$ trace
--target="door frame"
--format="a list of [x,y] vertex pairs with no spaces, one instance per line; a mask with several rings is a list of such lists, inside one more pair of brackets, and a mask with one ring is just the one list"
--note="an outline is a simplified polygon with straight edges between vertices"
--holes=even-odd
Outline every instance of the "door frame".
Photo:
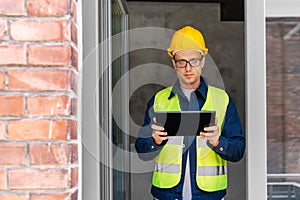
[[[81,42],[80,46],[81,56],[79,62],[81,68],[79,84],[79,121],[78,130],[80,137],[80,146],[79,157],[80,161],[79,184],[80,190],[78,199],[112,199],[112,174],[110,169],[102,168],[98,159],[102,148],[111,149],[103,144],[99,135],[94,133],[99,133],[99,117],[107,114],[108,120],[103,122],[108,131],[111,124],[111,119],[106,110],[100,107],[99,102],[110,105],[110,99],[100,99],[104,97],[95,88],[99,82],[100,76],[100,72],[98,68],[101,62],[108,63],[111,59],[111,51],[110,47],[95,48],[100,44],[99,34],[104,34],[105,37],[110,35],[110,0],[92,1],[88,1],[78,0],[82,10],[79,25]],[[247,199],[266,199],[267,184],[266,179],[266,85],[265,38],[265,4],[264,0],[245,0],[245,25],[246,69],[246,129],[247,147],[246,151],[247,183]],[[107,156],[109,163],[111,163],[109,150]],[[89,53],[96,48],[94,53]],[[100,114],[100,109],[104,112]],[[95,116],[90,115],[95,112]]]
[[264,0],[245,0],[246,8],[245,26],[246,44],[246,69],[245,71],[246,83],[246,141],[247,145],[246,152],[247,186],[247,200],[258,199],[266,199],[267,195],[267,185],[266,168],[267,164],[266,155],[267,152],[266,147],[267,142],[266,135],[266,75],[266,66],[265,23],[265,4]]

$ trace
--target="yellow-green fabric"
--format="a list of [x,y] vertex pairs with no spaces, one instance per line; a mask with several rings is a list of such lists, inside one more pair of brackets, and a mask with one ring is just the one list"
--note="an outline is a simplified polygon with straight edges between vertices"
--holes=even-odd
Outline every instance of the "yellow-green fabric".
[[[197,136],[196,146],[197,144],[197,172],[196,181],[199,188],[205,191],[215,191],[225,189],[227,186],[227,162],[223,159],[206,145],[203,145],[199,136]],[[155,186],[161,188],[171,188],[177,185],[180,181],[182,168],[182,159],[183,137],[171,137],[164,146],[155,160],[155,170],[153,174],[152,183]],[[226,112],[227,106],[229,102],[229,98],[227,94],[224,90],[212,86],[208,86],[208,88],[206,100],[201,110],[215,110],[218,121],[219,133],[221,133],[222,126]],[[169,99],[172,90],[171,86],[160,91],[155,95],[154,106],[154,112],[165,111],[181,111],[179,99],[177,94]]]

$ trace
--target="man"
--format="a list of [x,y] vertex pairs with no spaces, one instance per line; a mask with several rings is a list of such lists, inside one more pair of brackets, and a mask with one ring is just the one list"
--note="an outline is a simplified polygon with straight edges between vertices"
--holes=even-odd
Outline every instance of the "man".
[[[171,87],[165,88],[154,95],[148,102],[145,116],[144,123],[139,132],[139,137],[136,142],[135,146],[140,158],[144,160],[155,159],[155,169],[153,175],[151,193],[155,199],[164,200],[168,199],[187,200],[191,199],[196,200],[220,200],[225,196],[227,185],[227,161],[237,162],[243,157],[245,146],[245,140],[237,110],[233,101],[224,90],[208,85],[201,75],[205,61],[205,57],[208,51],[201,32],[190,26],[187,26],[174,33],[168,51],[169,56],[172,58],[172,65],[178,76],[178,81]],[[200,132],[200,136],[176,137],[168,137],[168,133],[164,131],[163,127],[156,124],[155,112],[160,111],[194,111],[197,110],[216,110],[216,120],[214,125],[205,128],[204,132]]]

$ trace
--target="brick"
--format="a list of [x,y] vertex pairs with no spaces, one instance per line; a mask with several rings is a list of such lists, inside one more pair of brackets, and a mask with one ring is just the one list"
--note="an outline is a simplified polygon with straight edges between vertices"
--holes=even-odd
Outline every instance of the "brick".
[[7,27],[6,20],[0,19],[0,40],[4,40],[3,39],[7,31]]
[[69,0],[28,0],[27,2],[27,6],[28,14],[36,16],[60,16],[67,15],[69,12]]
[[71,0],[71,3],[70,14],[73,19],[74,22],[77,23],[77,2]]
[[78,186],[78,168],[72,168],[71,171],[71,186],[72,188]]
[[8,135],[10,140],[62,140],[66,140],[67,138],[67,128],[68,124],[66,120],[52,120],[54,121],[48,120],[16,120],[12,121],[8,121]]
[[298,144],[299,144],[299,140],[298,142],[294,142],[290,140],[287,140],[290,142],[286,142],[286,148],[285,161],[286,171],[290,173],[298,173],[299,171],[300,160],[299,155],[300,148]]
[[[286,133],[288,133],[285,137],[287,140],[288,141],[295,139],[296,140],[300,143],[299,130],[300,130],[299,119],[297,121],[297,115],[300,113],[298,112],[296,113],[287,114],[285,120],[285,129],[284,129]],[[291,117],[288,117],[289,116]]]
[[72,57],[71,55],[71,64],[77,71],[78,69],[78,53],[73,47],[71,50]]
[[23,96],[21,95],[0,95],[0,116],[20,116],[24,115],[24,107]]
[[73,164],[78,164],[78,145],[76,144],[72,144],[71,162]]
[[26,64],[26,51],[24,46],[23,45],[15,44],[0,44],[0,65],[22,65]]
[[73,120],[71,121],[70,122],[70,139],[73,140],[77,139],[77,122]]
[[13,40],[22,41],[65,41],[70,40],[70,28],[69,21],[63,20],[60,21],[56,20],[36,21],[38,20],[19,20],[15,21],[10,22],[10,33],[11,37]]
[[13,15],[17,16],[19,15],[23,15],[25,14],[25,10],[24,5],[25,5],[24,1],[26,0],[0,0],[0,15],[7,15],[11,16]]
[[77,110],[78,100],[76,98],[72,98],[71,101],[71,111],[72,115],[77,116]]
[[71,114],[71,98],[67,96],[29,96],[27,100],[28,114],[31,115],[46,116],[44,115],[53,116],[70,116]]
[[31,194],[30,196],[30,200],[70,200],[71,198],[70,199],[70,194],[66,193],[56,193],[54,194]]
[[[278,142],[282,141],[282,134],[283,122],[282,116],[276,116],[268,115],[267,120],[267,130],[272,130],[272,134],[269,134],[268,137],[268,141],[273,141]],[[274,123],[276,123],[276,127],[272,127],[273,122]]]
[[25,165],[26,163],[26,146],[22,144],[0,144],[0,164],[1,166],[10,165],[18,166],[21,165]]
[[4,121],[0,121],[0,142],[2,140],[6,140],[6,126]]
[[6,80],[5,76],[5,72],[0,72],[0,90],[4,90],[5,88],[5,78]]
[[21,194],[0,194],[0,199],[3,200],[26,200],[26,196]]
[[70,72],[70,90],[71,90],[75,93],[77,94],[78,92],[78,77],[74,72]]
[[46,189],[44,190],[51,189],[67,189],[69,185],[68,176],[68,171],[64,169],[34,169],[26,168],[20,169],[10,169],[9,174],[9,188],[12,189],[42,189],[40,190]]
[[70,164],[71,160],[71,145],[67,144],[53,144],[49,143],[51,144],[38,144],[30,145],[30,156],[31,160],[30,161],[31,165],[66,165]]
[[64,70],[12,70],[8,71],[8,82],[9,82],[8,86],[9,90],[20,90],[41,91],[65,91],[69,89],[70,88],[69,83],[69,72]]
[[34,65],[44,65],[49,66],[49,65],[53,66],[62,65],[69,65],[71,60],[71,47],[69,46],[64,46],[58,45],[54,46],[36,45],[29,45],[28,50],[28,63]]
[[[7,173],[6,169],[2,168],[0,168],[0,190],[7,190]],[[1,196],[0,194],[0,199],[2,199]]]
[[71,24],[71,40],[75,45],[76,47],[78,44],[78,33],[77,28],[73,22]]
[[269,142],[268,140],[267,151],[267,152],[271,152],[273,153],[268,153],[267,160],[268,158],[268,173],[271,173],[278,172],[282,171],[283,167],[283,160],[284,160],[282,152],[283,152],[283,144],[278,142]]
[[78,200],[78,190],[76,190],[72,193],[71,198],[71,200]]

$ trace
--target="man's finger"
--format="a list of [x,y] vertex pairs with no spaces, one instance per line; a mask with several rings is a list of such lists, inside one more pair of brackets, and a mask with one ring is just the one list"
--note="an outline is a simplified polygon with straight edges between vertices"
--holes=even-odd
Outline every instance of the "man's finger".
[[152,129],[156,131],[156,130],[159,131],[163,131],[164,129],[164,127],[154,124],[152,124],[151,127]]
[[167,136],[167,132],[155,131],[154,133],[160,136]]
[[218,126],[208,126],[210,127],[205,127],[204,130],[206,132],[212,132],[218,129]]
[[153,122],[156,123],[156,117],[153,117]]

